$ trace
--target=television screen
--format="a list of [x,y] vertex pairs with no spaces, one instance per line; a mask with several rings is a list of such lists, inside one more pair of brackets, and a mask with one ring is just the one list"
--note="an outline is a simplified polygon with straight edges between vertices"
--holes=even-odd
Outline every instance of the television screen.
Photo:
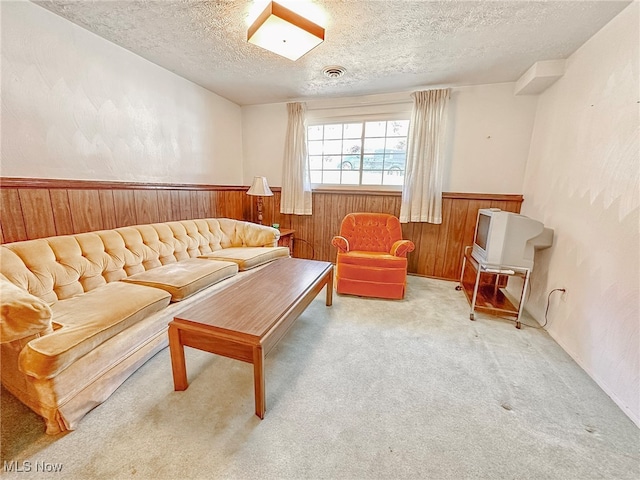
[[476,238],[475,243],[479,245],[483,250],[486,250],[487,241],[491,217],[490,217],[485,214],[479,213],[478,220]]

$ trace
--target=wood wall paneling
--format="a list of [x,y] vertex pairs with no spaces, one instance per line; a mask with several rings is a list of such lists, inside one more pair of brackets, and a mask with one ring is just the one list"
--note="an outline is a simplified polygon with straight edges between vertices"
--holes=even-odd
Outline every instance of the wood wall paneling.
[[2,224],[3,238],[3,242],[14,242],[28,239],[26,231],[22,208],[17,188],[13,188],[7,189],[3,188],[0,192],[0,223]]
[[468,213],[468,205],[469,201],[454,201],[450,199],[451,207],[448,222],[446,245],[444,251],[444,262],[442,270],[444,278],[450,278],[456,275],[460,271],[461,265],[461,256],[459,252],[463,251],[464,230]]
[[160,217],[158,209],[158,196],[156,191],[152,190],[139,190],[135,189],[134,195],[136,223],[143,224],[155,223],[159,222]]
[[442,224],[438,226],[437,231],[436,250],[435,255],[436,253],[435,263],[433,267],[433,272],[437,272],[439,273],[444,271],[444,265],[446,258],[446,253],[447,243],[449,239],[449,231],[451,216],[452,200],[449,198],[444,198],[442,202],[442,214],[443,220]]
[[191,191],[182,190],[177,191],[178,203],[178,220],[186,220],[195,218],[194,213],[192,209],[191,198]]
[[327,223],[327,208],[326,203],[327,199],[327,195],[317,195],[315,201],[313,201],[312,206],[313,216],[315,219],[312,224],[311,238],[313,238],[312,258],[324,258],[328,257],[327,247],[330,243],[330,239],[326,239],[329,233],[326,227]]
[[[256,198],[246,195],[247,187],[239,186],[139,184],[130,183],[1,178],[0,200],[0,240],[8,242],[131,225],[186,219],[222,217],[257,221]],[[463,248],[472,243],[478,208],[494,207],[519,213],[522,200],[522,195],[455,193],[444,193],[443,198],[443,221],[441,225],[422,223],[403,224],[403,236],[416,243],[416,250],[408,255],[409,271],[416,274],[454,280],[459,278]],[[279,223],[281,227],[295,229],[294,256],[335,262],[335,248],[331,246],[331,238],[339,232],[340,224],[346,214],[357,211],[384,212],[399,215],[401,198],[398,193],[326,191],[313,192],[313,216],[286,215],[280,213],[281,191],[275,187],[274,195],[263,199],[263,225]]]
[[71,209],[71,204],[67,190],[63,189],[57,190],[49,190],[49,191],[56,232],[57,235],[67,235],[75,233]]
[[220,191],[214,192],[212,196],[214,200],[214,217],[219,217],[217,218],[225,217],[224,212],[224,204],[226,192],[224,191]]
[[224,191],[216,191],[218,192],[213,192],[212,199],[214,210],[214,217],[220,218],[224,217],[223,211]]
[[201,191],[194,190],[192,193],[192,205],[194,205],[197,212],[197,218],[212,218],[212,211],[210,205],[210,200],[211,193],[208,191]]
[[274,223],[281,224],[282,220],[280,212],[281,204],[281,192],[275,192],[274,197],[274,218],[272,223]]
[[248,209],[245,205],[247,195],[242,190],[236,191],[225,190],[223,191],[217,192],[216,199],[217,204],[216,217],[232,218],[239,219],[246,219],[245,214]]
[[137,224],[137,219],[135,201],[134,190],[113,190],[113,198],[116,226],[117,227],[129,226]]
[[166,222],[174,220],[172,209],[172,190],[159,190],[156,192],[157,198],[158,222]]
[[103,219],[99,192],[96,190],[67,190],[67,196],[73,224],[73,233],[80,233],[104,229],[104,224]]
[[56,235],[55,221],[53,215],[53,210],[48,189],[24,189],[20,188],[18,193],[24,219],[30,220],[25,222],[25,227],[27,238],[40,238]]
[[102,214],[102,229],[112,229],[117,228],[117,223],[115,209],[115,204],[114,200],[113,191],[109,190],[102,189],[98,191],[99,195],[100,202]]

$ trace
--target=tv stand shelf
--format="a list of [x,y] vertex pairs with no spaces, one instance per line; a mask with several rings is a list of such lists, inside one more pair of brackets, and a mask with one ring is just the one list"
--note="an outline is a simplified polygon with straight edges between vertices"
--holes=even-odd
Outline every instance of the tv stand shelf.
[[[476,260],[471,254],[471,246],[466,246],[464,252],[462,270],[459,284],[455,289],[463,291],[470,305],[470,320],[475,320],[475,311],[481,311],[496,315],[503,315],[514,317],[516,322],[516,328],[521,328],[520,318],[523,308],[531,269],[506,266],[487,265]],[[505,288],[509,276],[521,276],[524,280],[519,302],[515,306],[502,290]]]

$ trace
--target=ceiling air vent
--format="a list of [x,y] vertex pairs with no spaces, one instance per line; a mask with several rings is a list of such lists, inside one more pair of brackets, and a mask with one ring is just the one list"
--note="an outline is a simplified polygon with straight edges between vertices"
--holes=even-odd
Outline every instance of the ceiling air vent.
[[343,76],[346,72],[346,68],[339,66],[328,66],[323,69],[323,73],[326,77],[334,79],[335,78],[339,78]]

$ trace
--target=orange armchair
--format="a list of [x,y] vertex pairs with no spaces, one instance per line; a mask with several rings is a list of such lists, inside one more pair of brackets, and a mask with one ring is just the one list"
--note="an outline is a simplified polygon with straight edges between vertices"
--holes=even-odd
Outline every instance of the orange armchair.
[[341,224],[340,235],[332,237],[332,245],[337,248],[336,273],[336,289],[338,293],[393,299],[403,299],[405,293],[407,270],[407,253],[413,251],[415,247],[412,241],[402,239],[401,225],[397,217],[388,214],[376,213],[353,213],[345,216]]

